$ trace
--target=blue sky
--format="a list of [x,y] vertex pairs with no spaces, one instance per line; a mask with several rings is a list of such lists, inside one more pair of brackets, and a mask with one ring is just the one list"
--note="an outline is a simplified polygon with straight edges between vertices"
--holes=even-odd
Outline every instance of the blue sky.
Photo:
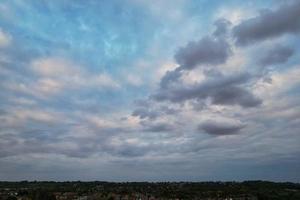
[[300,159],[300,106],[299,102],[300,70],[299,56],[300,42],[300,4],[296,1],[259,1],[165,0],[161,1],[129,0],[97,1],[63,0],[43,1],[1,0],[0,6],[0,180],[97,180],[122,181],[168,181],[241,180],[260,179],[278,181],[299,181]]

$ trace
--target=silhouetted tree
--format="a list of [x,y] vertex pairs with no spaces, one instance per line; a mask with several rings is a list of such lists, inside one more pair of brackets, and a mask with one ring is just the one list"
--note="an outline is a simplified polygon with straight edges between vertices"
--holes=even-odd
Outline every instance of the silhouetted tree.
[[33,198],[33,200],[56,200],[55,196],[52,194],[44,190],[38,190],[35,194]]

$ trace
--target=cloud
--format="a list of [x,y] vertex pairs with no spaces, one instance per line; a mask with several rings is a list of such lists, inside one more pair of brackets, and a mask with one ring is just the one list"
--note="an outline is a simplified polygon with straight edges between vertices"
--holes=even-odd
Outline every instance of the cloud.
[[275,45],[277,46],[273,46],[258,60],[259,64],[263,66],[267,66],[277,64],[281,64],[287,62],[290,57],[294,54],[294,49],[293,49],[289,47],[280,45]]
[[238,121],[234,120],[210,120],[203,122],[198,128],[199,130],[203,130],[207,133],[213,135],[227,135],[238,134],[246,125]]
[[173,130],[173,128],[170,124],[164,123],[150,123],[152,124],[147,123],[143,123],[144,128],[143,130],[147,132],[169,132]]
[[224,105],[239,105],[243,107],[255,107],[261,104],[262,100],[255,96],[249,91],[248,90],[238,86],[229,86],[220,89],[216,89],[216,90],[211,96],[213,104]]
[[[222,64],[226,62],[229,57],[232,53],[231,47],[224,38],[220,37],[221,38],[215,38],[207,36],[198,41],[194,41],[190,42],[184,47],[179,48],[174,56],[176,61],[179,66],[173,70],[168,70],[160,80],[160,88],[166,88],[173,84],[176,84],[182,76],[184,71],[189,71],[195,68],[200,65],[206,65],[205,67],[209,66]],[[220,20],[217,24],[218,33],[215,34],[220,35],[222,31],[226,31],[224,25],[229,22],[224,20]]]
[[[99,73],[101,74],[89,75],[86,76],[88,77],[84,77],[87,78],[88,80],[84,84],[84,78],[83,78],[81,83],[82,83],[83,87],[85,84],[86,86],[97,87],[101,89],[102,88],[118,89],[120,88],[120,84],[115,80],[108,74],[104,73]],[[89,77],[89,76],[90,76],[90,80]]]
[[115,154],[122,157],[138,157],[143,156],[149,152],[149,147],[142,146],[138,146],[126,145],[127,144],[119,146],[118,146],[115,151]]
[[231,22],[226,19],[222,18],[217,20],[216,20],[214,24],[216,26],[216,30],[213,33],[214,36],[217,37],[221,37],[225,36],[228,32],[229,31],[229,27],[231,24]]
[[60,82],[66,87],[73,87],[77,88],[86,86],[87,87],[97,87],[102,88],[100,87],[111,88],[118,88],[119,84],[111,78],[108,74],[104,73],[91,73],[86,70],[84,70],[82,66],[79,66],[70,60],[62,58],[52,57],[48,57],[44,58],[40,58],[32,61],[31,66],[32,70],[37,74],[43,77],[49,77],[55,79]]
[[148,119],[153,120],[160,117],[164,115],[173,115],[179,112],[178,109],[175,109],[169,106],[163,105],[157,105],[157,102],[154,102],[149,99],[145,100],[137,100],[136,99],[135,104],[137,108],[132,112],[132,116],[138,117],[141,119]]
[[161,78],[160,83],[160,87],[162,88],[166,88],[170,86],[172,84],[176,83],[182,75],[182,72],[180,67],[177,68],[171,71],[167,71],[163,77]]
[[81,72],[80,71],[77,65],[66,59],[55,57],[47,57],[43,58],[39,58],[32,61],[31,66],[32,70],[38,74],[43,76],[52,77],[62,76],[67,75],[72,76],[77,75]]
[[127,75],[127,82],[131,85],[137,87],[141,86],[143,83],[142,79],[137,75],[134,75],[131,74]]
[[162,88],[155,94],[151,97],[158,101],[163,101],[168,100],[172,102],[178,103],[193,99],[202,100],[209,98],[211,98],[213,104],[228,105],[239,105],[243,107],[254,107],[259,105],[263,102],[249,91],[241,86],[249,81],[251,77],[248,73],[242,73],[241,74],[227,75],[226,76],[222,75],[217,77],[207,78],[206,80],[196,84],[187,86],[182,85],[171,88],[166,89]]
[[255,87],[256,93],[257,93],[265,99],[270,97],[272,98],[268,100],[272,102],[274,98],[278,98],[282,94],[286,93],[290,90],[297,87],[300,83],[300,79],[298,78],[300,75],[300,65],[294,65],[296,66],[289,67],[287,70],[283,71],[275,71],[271,73],[269,77],[270,81],[265,82],[261,83],[262,82],[257,82]]
[[196,42],[192,42],[188,43],[185,47],[181,47],[177,52],[175,55],[175,58],[180,67],[184,69],[190,70],[194,68],[198,65],[215,65],[225,63],[228,58],[231,54],[231,50],[229,44],[223,39],[215,39],[211,37],[205,37],[200,40]]
[[146,108],[137,108],[137,109],[133,111],[132,116],[137,116],[141,119],[149,118],[150,119],[154,119],[159,116],[159,113],[155,111],[150,110]]
[[2,125],[5,126],[14,126],[18,127],[20,125],[30,123],[28,122],[33,121],[41,123],[52,124],[60,121],[63,120],[63,116],[61,113],[52,111],[44,110],[43,110],[39,108],[18,108],[20,107],[12,108],[8,107],[7,110],[9,110],[10,111],[5,114],[6,115],[0,116],[3,121],[5,121],[6,122]]
[[[51,3],[50,15],[40,6],[27,2],[21,5],[7,1],[2,4],[14,11],[26,9],[22,17],[27,23],[15,23],[17,19],[8,22],[6,16],[0,19],[5,36],[13,38],[4,49],[0,47],[0,145],[0,179],[60,179],[115,179],[126,181],[134,179],[145,180],[165,180],[248,179],[254,175],[259,178],[270,178],[252,170],[270,163],[263,170],[276,177],[278,171],[270,171],[268,166],[282,163],[282,157],[292,165],[299,162],[299,94],[300,72],[299,61],[292,56],[297,54],[298,37],[284,37],[280,44],[242,48],[235,45],[231,33],[232,27],[247,21],[256,7],[276,6],[268,1],[257,4],[241,1],[227,5],[221,1],[207,2],[184,1],[179,5],[170,0],[158,4],[148,1],[140,1],[135,4],[126,3],[121,5],[109,2],[100,4],[88,3],[82,7],[70,6],[72,17],[80,20],[70,24],[63,22],[66,16],[59,1]],[[254,63],[258,65],[271,65],[285,63],[283,67],[263,69],[250,65]],[[220,12],[210,12],[225,7],[227,13],[223,19],[215,20],[222,16]],[[300,177],[294,169],[286,179],[294,180]],[[238,175],[227,175],[229,168],[240,170]],[[44,25],[54,21],[57,28],[49,30]],[[96,4],[104,10],[104,14],[94,9]],[[103,23],[96,20],[104,16],[109,20]],[[31,13],[37,13],[40,17],[33,21]],[[174,8],[165,13],[160,11],[170,7]],[[288,171],[289,167],[283,165],[279,167]],[[207,7],[207,13],[200,12]],[[289,55],[290,44],[293,52]],[[272,81],[266,82],[267,77]]]
[[64,85],[61,81],[51,78],[40,78],[40,79],[21,82],[8,81],[3,83],[3,87],[7,90],[11,92],[16,93],[20,95],[31,95],[38,98],[43,99],[45,99],[49,97],[54,96],[58,94],[63,91],[64,87]]
[[6,47],[10,45],[12,41],[12,38],[8,33],[4,32],[0,27],[0,48],[2,48]]
[[35,91],[35,95],[37,96],[43,94],[51,95],[56,94],[62,90],[63,88],[63,84],[60,82],[54,79],[46,78],[41,78],[43,79],[39,79],[36,83],[31,89],[33,89]]
[[4,86],[8,89],[16,92],[20,92],[25,94],[29,94],[39,98],[47,98],[52,96],[61,94],[64,90],[98,89],[96,90],[119,89],[120,87],[119,83],[115,80],[108,74],[104,73],[92,73],[86,70],[81,66],[75,64],[73,61],[66,59],[58,57],[45,57],[32,60],[30,64],[30,70],[28,73],[31,77],[27,79],[21,78],[25,80],[23,81],[15,82],[12,80],[4,83]]
[[261,41],[280,36],[287,33],[292,34],[296,34],[300,32],[300,1],[296,1],[293,3],[283,5],[274,11],[270,10],[265,10],[260,12],[259,16],[245,20],[233,28],[233,35],[236,40],[236,45],[243,46],[255,43]]

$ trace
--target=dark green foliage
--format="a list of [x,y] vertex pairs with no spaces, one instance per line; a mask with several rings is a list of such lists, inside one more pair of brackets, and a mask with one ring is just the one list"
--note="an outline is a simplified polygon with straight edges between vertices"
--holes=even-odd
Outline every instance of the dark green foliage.
[[41,189],[43,190],[38,190],[34,191],[31,195],[32,200],[56,200],[55,196],[50,192],[45,190],[46,189]]
[[13,196],[10,196],[6,199],[9,200],[17,200],[17,198]]

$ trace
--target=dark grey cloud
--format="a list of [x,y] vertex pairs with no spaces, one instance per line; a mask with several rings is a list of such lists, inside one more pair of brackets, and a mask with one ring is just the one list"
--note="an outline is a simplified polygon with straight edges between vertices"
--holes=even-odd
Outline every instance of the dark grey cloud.
[[292,49],[292,48],[280,45],[276,45],[278,46],[272,46],[269,51],[268,51],[260,58],[259,63],[262,66],[267,66],[277,64],[281,64],[287,62],[290,57],[294,54],[294,49]]
[[183,68],[180,67],[176,68],[177,69],[171,71],[167,71],[163,77],[161,78],[160,83],[160,87],[162,88],[166,88],[173,84],[174,83],[178,82],[178,81],[182,74],[182,69]]
[[226,105],[239,105],[243,107],[254,107],[260,105],[262,102],[262,100],[252,94],[251,92],[244,88],[237,86],[227,86],[229,87],[219,88],[221,89],[216,89],[211,96],[213,104]]
[[157,132],[172,131],[173,129],[173,128],[170,124],[162,123],[157,123],[151,124],[147,123],[143,123],[143,127],[144,125],[145,127],[143,130],[147,132]]
[[85,144],[83,145],[78,142],[67,139],[64,140],[64,142],[72,142],[73,146],[72,148],[62,147],[58,140],[55,142],[51,140],[47,141],[43,140],[44,141],[34,138],[26,138],[20,139],[20,137],[16,135],[9,135],[9,137],[5,137],[1,136],[0,139],[0,158],[14,156],[30,154],[57,154],[64,155],[68,157],[74,157],[81,158],[90,156],[95,153],[96,149],[92,148]]
[[274,11],[270,10],[265,10],[260,12],[259,16],[242,21],[241,23],[233,28],[233,35],[236,39],[236,44],[242,46],[252,44],[256,42],[283,35],[288,33],[293,34],[300,32],[300,1],[294,1],[294,3],[288,4],[283,5]]
[[132,116],[135,116],[140,118],[141,119],[148,119],[152,120],[162,115],[172,115],[180,111],[177,109],[172,108],[168,106],[163,105],[159,106],[156,105],[155,102],[154,102],[149,99],[145,99],[147,100],[139,100],[135,101],[135,105],[138,107],[132,112]]
[[246,125],[241,123],[231,122],[218,122],[210,120],[208,120],[200,125],[198,128],[199,130],[203,130],[207,133],[213,135],[227,135],[238,134]]
[[[184,71],[188,71],[193,69],[199,65],[216,65],[225,63],[228,58],[232,53],[231,47],[224,38],[217,38],[206,36],[198,41],[194,41],[190,42],[184,47],[179,48],[174,57],[176,61],[179,65],[176,69],[168,71],[165,74],[161,79],[160,84],[160,88],[167,88],[173,84],[173,85],[179,82],[180,78]],[[225,28],[227,21],[219,19],[221,20],[216,22],[217,26],[216,35],[224,34],[226,32]]]
[[228,105],[239,105],[243,107],[254,107],[259,105],[263,102],[259,98],[255,96],[247,89],[242,86],[246,83],[251,79],[250,75],[246,73],[236,74],[228,76],[213,77],[209,79],[204,82],[190,86],[178,86],[173,88],[163,89],[165,88],[160,89],[157,93],[152,96],[156,101],[165,101],[167,100],[172,102],[179,103],[189,100],[193,99],[202,100],[207,98],[211,98],[213,104]]
[[141,146],[142,145],[137,145],[126,143],[116,146],[105,144],[103,145],[102,150],[112,155],[120,157],[132,158],[133,157],[139,157],[144,155],[148,153],[151,149],[149,146],[145,145]]
[[[37,136],[26,135],[22,137],[19,135],[8,134],[4,135],[0,135],[0,158],[23,155],[26,156],[26,154],[43,154],[45,155],[50,154],[63,155],[67,157],[74,158],[85,158],[89,157],[93,155],[98,155],[104,153],[113,156],[118,156],[135,157],[139,155],[144,155],[148,150],[144,147],[139,146],[123,142],[117,145],[113,144],[110,140],[114,137],[119,137],[126,134],[126,129],[119,129],[117,133],[115,129],[109,130],[108,128],[105,130],[100,129],[98,130],[87,130],[86,134],[92,131],[92,135],[96,135],[94,136],[88,135],[84,137],[80,137],[64,136],[57,140],[51,138],[45,139],[44,137],[41,141],[39,134],[40,131],[36,132]],[[65,146],[65,143],[70,144]]]
[[228,32],[229,31],[229,27],[231,24],[231,22],[226,19],[222,18],[217,20],[216,20],[214,24],[216,26],[216,30],[213,33],[214,36],[217,37],[221,37],[225,36]]
[[11,147],[14,147],[19,145],[19,142],[17,137],[11,134],[2,134],[0,137],[0,158],[1,158],[16,154],[12,151]]
[[225,63],[228,58],[231,54],[232,52],[229,44],[223,39],[218,39],[211,37],[205,37],[200,40],[195,42],[194,41],[189,43],[184,47],[180,48],[175,55],[175,59],[182,69],[190,70],[201,64],[206,65],[215,65]]
[[167,106],[161,106],[159,109],[164,113],[170,115],[172,115],[177,113],[180,111],[177,109],[171,108]]
[[134,101],[134,105],[141,107],[147,107],[151,106],[151,102],[147,99],[139,99]]
[[124,157],[135,157],[144,156],[148,151],[148,149],[147,148],[137,147],[124,147],[120,149],[118,149],[117,155]]
[[150,119],[154,119],[158,117],[160,115],[159,112],[150,110],[151,109],[145,108],[137,108],[137,109],[133,111],[132,116],[137,116],[141,119],[149,118]]

